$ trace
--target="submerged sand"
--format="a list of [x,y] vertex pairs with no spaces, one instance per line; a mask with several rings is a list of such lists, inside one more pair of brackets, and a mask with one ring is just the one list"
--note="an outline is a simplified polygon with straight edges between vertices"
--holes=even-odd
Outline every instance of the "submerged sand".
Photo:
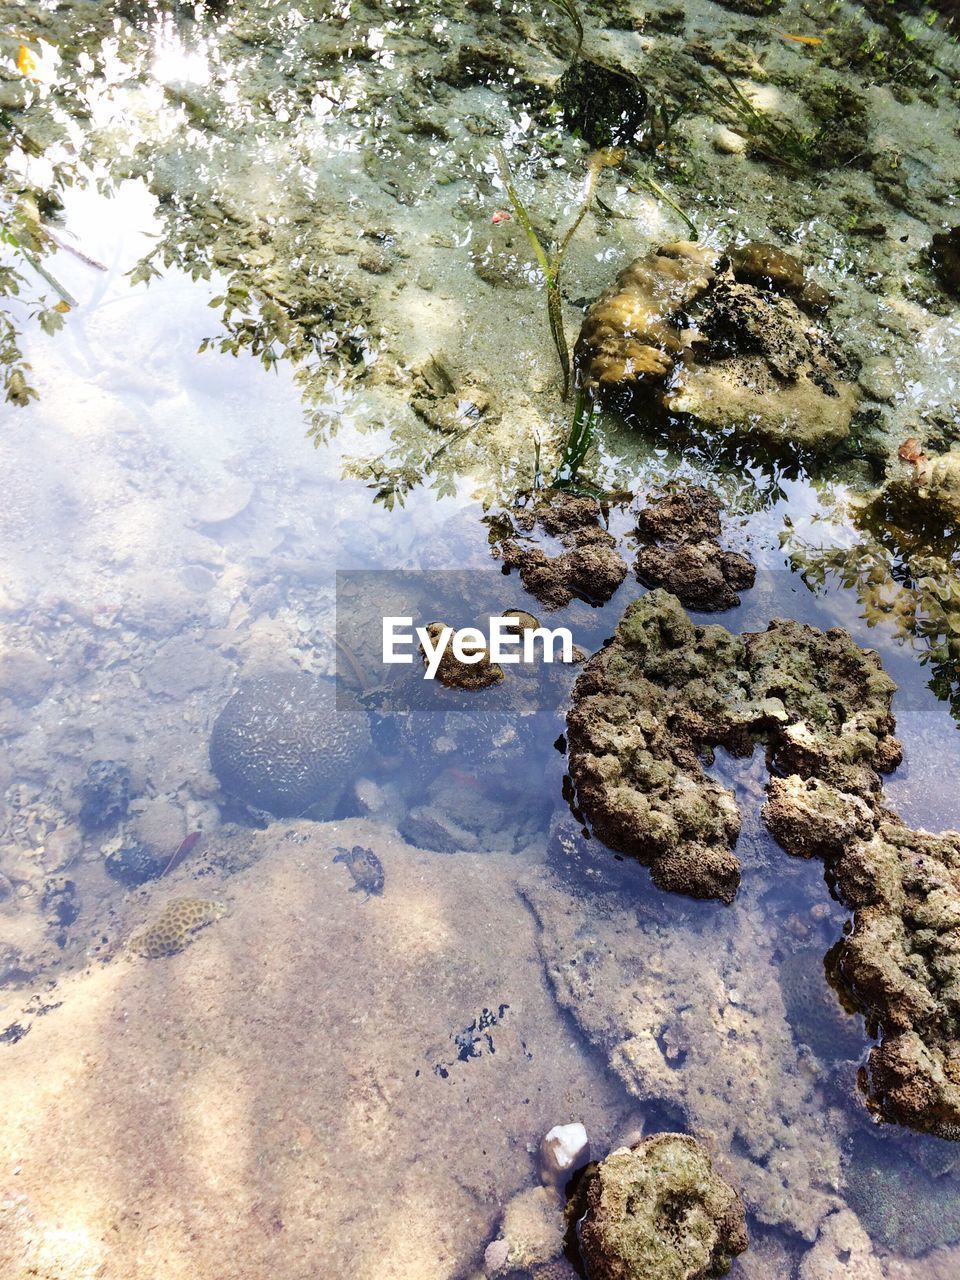
[[[470,1270],[495,1230],[505,1199],[536,1176],[532,1150],[552,1124],[581,1119],[600,1148],[631,1122],[631,1106],[615,1082],[589,1059],[553,998],[539,960],[535,919],[509,884],[524,859],[497,854],[448,856],[416,850],[369,820],[325,824],[278,824],[248,837],[262,858],[220,885],[213,878],[156,886],[144,914],[149,919],[174,895],[194,894],[226,900],[230,911],[174,957],[147,961],[122,950],[113,961],[65,978],[47,999],[61,1005],[35,1021],[21,1042],[5,1046],[0,1091],[0,1275],[141,1280],[363,1277],[450,1277]],[[386,871],[383,897],[352,893],[346,868],[331,862],[337,845],[374,846]],[[497,1023],[459,1038],[487,1009]]]

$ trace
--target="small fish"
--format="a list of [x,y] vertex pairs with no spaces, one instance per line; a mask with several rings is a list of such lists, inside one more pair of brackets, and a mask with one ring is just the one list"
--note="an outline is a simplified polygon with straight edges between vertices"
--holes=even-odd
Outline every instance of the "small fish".
[[194,831],[186,836],[172,856],[161,874],[161,878],[177,865],[195,846],[199,840],[201,835],[201,831]]
[[351,851],[338,847],[333,862],[345,864],[355,882],[350,891],[355,892],[363,889],[368,897],[372,895],[382,895],[385,879],[383,866],[376,854],[370,849],[355,845]]
[[492,216],[491,221],[493,225],[500,225],[511,220],[511,215],[507,210],[497,209]]
[[780,31],[778,33],[784,38],[794,42],[810,46],[818,46],[823,44],[823,40],[819,37],[799,34],[788,33]]

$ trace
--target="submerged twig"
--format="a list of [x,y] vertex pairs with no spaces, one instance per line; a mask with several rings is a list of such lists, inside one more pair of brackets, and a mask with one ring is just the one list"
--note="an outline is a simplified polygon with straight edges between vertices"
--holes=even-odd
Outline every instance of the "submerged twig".
[[549,0],[553,5],[564,13],[569,18],[575,29],[577,38],[574,56],[574,61],[580,55],[584,38],[584,29],[579,13],[573,0]]
[[[694,238],[698,240],[698,230],[694,222],[686,213],[656,181],[647,175],[637,174],[638,180],[645,184],[658,198],[662,200],[686,223]],[[637,187],[629,187],[630,191],[637,193]]]
[[736,116],[754,149],[767,158],[799,172],[810,163],[812,151],[816,143],[816,135],[805,133],[790,124],[781,124],[755,107],[727,72],[723,74],[729,88],[728,94],[701,73],[698,78],[701,85],[713,100]]
[[566,250],[585,216],[593,200],[597,180],[601,169],[619,164],[625,154],[619,149],[601,149],[590,157],[583,197],[576,217],[552,253],[548,255],[534,229],[528,213],[514,185],[512,172],[502,146],[498,146],[495,152],[502,182],[519,221],[525,232],[544,275],[547,298],[548,321],[560,363],[563,379],[563,400],[567,399],[569,392],[571,367],[568,347],[563,324],[560,274]]

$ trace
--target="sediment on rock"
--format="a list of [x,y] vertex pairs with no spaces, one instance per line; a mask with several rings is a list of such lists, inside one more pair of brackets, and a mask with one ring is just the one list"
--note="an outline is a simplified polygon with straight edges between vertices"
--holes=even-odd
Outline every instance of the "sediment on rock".
[[620,408],[660,418],[687,418],[709,431],[736,431],[769,445],[807,452],[830,450],[846,438],[859,400],[854,384],[847,376],[845,359],[830,335],[811,318],[826,309],[826,294],[805,281],[801,263],[775,246],[753,243],[720,253],[686,241],[665,245],[628,265],[587,312],[574,352],[579,383],[597,395],[612,395]]

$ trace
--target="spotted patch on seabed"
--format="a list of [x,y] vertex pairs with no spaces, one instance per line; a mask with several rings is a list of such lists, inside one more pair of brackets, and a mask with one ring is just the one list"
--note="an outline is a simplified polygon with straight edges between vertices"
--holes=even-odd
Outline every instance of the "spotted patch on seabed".
[[456,1063],[495,1054],[496,1050],[491,1029],[499,1025],[510,1006],[503,1002],[494,1010],[484,1007],[479,1015],[465,1028],[450,1035],[456,1050],[456,1057],[448,1061],[437,1061],[433,1068],[434,1074],[443,1080],[450,1076],[450,1070]]

